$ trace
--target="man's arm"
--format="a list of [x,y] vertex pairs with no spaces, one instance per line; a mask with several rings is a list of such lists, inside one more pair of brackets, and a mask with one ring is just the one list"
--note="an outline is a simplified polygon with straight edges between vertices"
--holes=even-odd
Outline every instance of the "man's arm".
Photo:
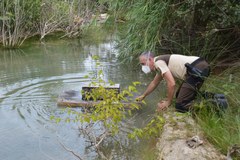
[[166,71],[168,72],[164,73],[163,77],[166,81],[167,83],[167,100],[164,100],[159,103],[158,104],[158,111],[162,110],[167,107],[170,106],[171,103],[174,95],[175,87],[175,79],[173,77],[171,72],[170,71]]
[[158,85],[162,79],[162,76],[160,74],[156,74],[156,75],[149,85],[148,86],[144,93],[140,96],[135,99],[142,101],[140,100],[142,100],[152,92]]
[[169,71],[167,71],[164,75],[164,79],[166,80],[167,84],[167,93],[168,91],[167,95],[167,99],[169,102],[170,103],[171,103],[174,95],[175,87],[175,79],[173,77],[171,72]]

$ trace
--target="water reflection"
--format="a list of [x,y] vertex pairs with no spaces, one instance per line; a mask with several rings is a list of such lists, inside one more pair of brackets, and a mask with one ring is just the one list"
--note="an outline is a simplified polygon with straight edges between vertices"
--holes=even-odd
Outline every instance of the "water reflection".
[[[60,93],[66,90],[81,90],[82,85],[92,79],[84,77],[92,72],[96,66],[95,62],[91,57],[95,55],[100,56],[101,68],[104,72],[105,80],[112,80],[117,83],[120,83],[122,88],[126,87],[133,81],[141,81],[146,84],[151,77],[147,78],[141,74],[138,70],[133,69],[133,66],[123,66],[116,61],[116,55],[117,51],[113,48],[114,42],[109,39],[108,40],[98,44],[85,43],[84,40],[80,42],[77,40],[49,40],[43,44],[35,42],[21,50],[7,50],[1,51],[0,58],[0,127],[0,159],[11,160],[20,160],[33,159],[37,160],[48,159],[77,159],[74,155],[66,151],[61,144],[63,144],[88,159],[95,159],[97,154],[94,150],[86,148],[89,144],[84,136],[79,133],[79,126],[75,123],[67,123],[61,122],[57,124],[49,119],[50,115],[55,115],[63,118],[69,115],[56,105],[57,98]],[[112,152],[116,159],[132,159],[137,158],[130,146],[135,145],[125,138],[125,134],[117,137],[124,145],[118,147]],[[149,106],[136,113],[136,115],[132,120],[132,125],[141,125],[145,116],[147,120],[149,114],[153,114],[154,109],[149,102]],[[109,139],[105,145],[103,151],[107,153],[116,146],[114,139]]]

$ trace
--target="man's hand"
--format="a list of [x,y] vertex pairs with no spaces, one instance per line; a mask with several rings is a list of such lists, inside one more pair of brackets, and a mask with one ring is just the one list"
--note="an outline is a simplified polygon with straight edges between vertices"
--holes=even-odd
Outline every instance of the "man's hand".
[[160,112],[167,109],[170,105],[171,103],[167,100],[163,100],[157,104],[157,112]]
[[142,95],[138,97],[137,96],[136,101],[142,101],[145,97],[145,95]]

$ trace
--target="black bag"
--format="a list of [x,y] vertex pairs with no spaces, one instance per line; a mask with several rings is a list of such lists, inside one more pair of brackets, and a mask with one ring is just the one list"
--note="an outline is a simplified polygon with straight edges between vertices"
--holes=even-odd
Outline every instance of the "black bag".
[[203,80],[208,76],[209,72],[207,69],[202,71],[202,70],[199,69],[188,63],[186,63],[185,66],[187,69],[187,73],[191,76],[195,78],[201,78],[199,79]]
[[203,92],[202,94],[201,92],[202,97],[207,100],[211,102],[216,106],[217,106],[218,109],[222,111],[226,110],[228,107],[228,102],[224,94],[215,93],[209,92]]

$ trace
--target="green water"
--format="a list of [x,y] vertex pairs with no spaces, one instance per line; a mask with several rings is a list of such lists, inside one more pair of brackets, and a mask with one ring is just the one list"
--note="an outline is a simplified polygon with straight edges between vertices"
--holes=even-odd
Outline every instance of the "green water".
[[[93,149],[86,147],[90,145],[85,137],[78,131],[78,124],[74,123],[66,123],[62,122],[58,124],[49,119],[51,115],[57,116],[63,118],[68,114],[63,112],[61,108],[56,105],[58,95],[67,90],[81,90],[81,86],[91,80],[84,77],[94,69],[95,63],[91,56],[98,55],[103,69],[106,81],[111,80],[121,85],[121,89],[127,86],[133,81],[141,81],[142,85],[138,88],[140,92],[144,90],[146,86],[154,76],[152,75],[145,76],[140,70],[140,68],[130,64],[124,65],[120,64],[115,57],[119,53],[114,47],[115,43],[114,36],[106,31],[99,35],[100,30],[94,30],[86,37],[74,40],[64,39],[50,38],[41,43],[37,41],[28,42],[22,49],[12,50],[0,50],[0,129],[0,159],[5,160],[45,160],[49,159],[60,160],[72,160],[77,159],[73,154],[65,149],[62,144],[69,149],[80,155],[86,159],[98,159],[99,157]],[[113,145],[115,140],[108,140],[102,150],[107,154],[114,150],[113,155],[115,159],[139,159],[149,152],[149,147],[152,148],[151,144],[141,141],[134,142],[124,138],[119,135],[124,147],[120,147]],[[148,104],[134,114],[132,120],[131,127],[138,126],[143,126],[151,118],[154,113],[156,104],[159,98],[159,89],[146,99]]]

